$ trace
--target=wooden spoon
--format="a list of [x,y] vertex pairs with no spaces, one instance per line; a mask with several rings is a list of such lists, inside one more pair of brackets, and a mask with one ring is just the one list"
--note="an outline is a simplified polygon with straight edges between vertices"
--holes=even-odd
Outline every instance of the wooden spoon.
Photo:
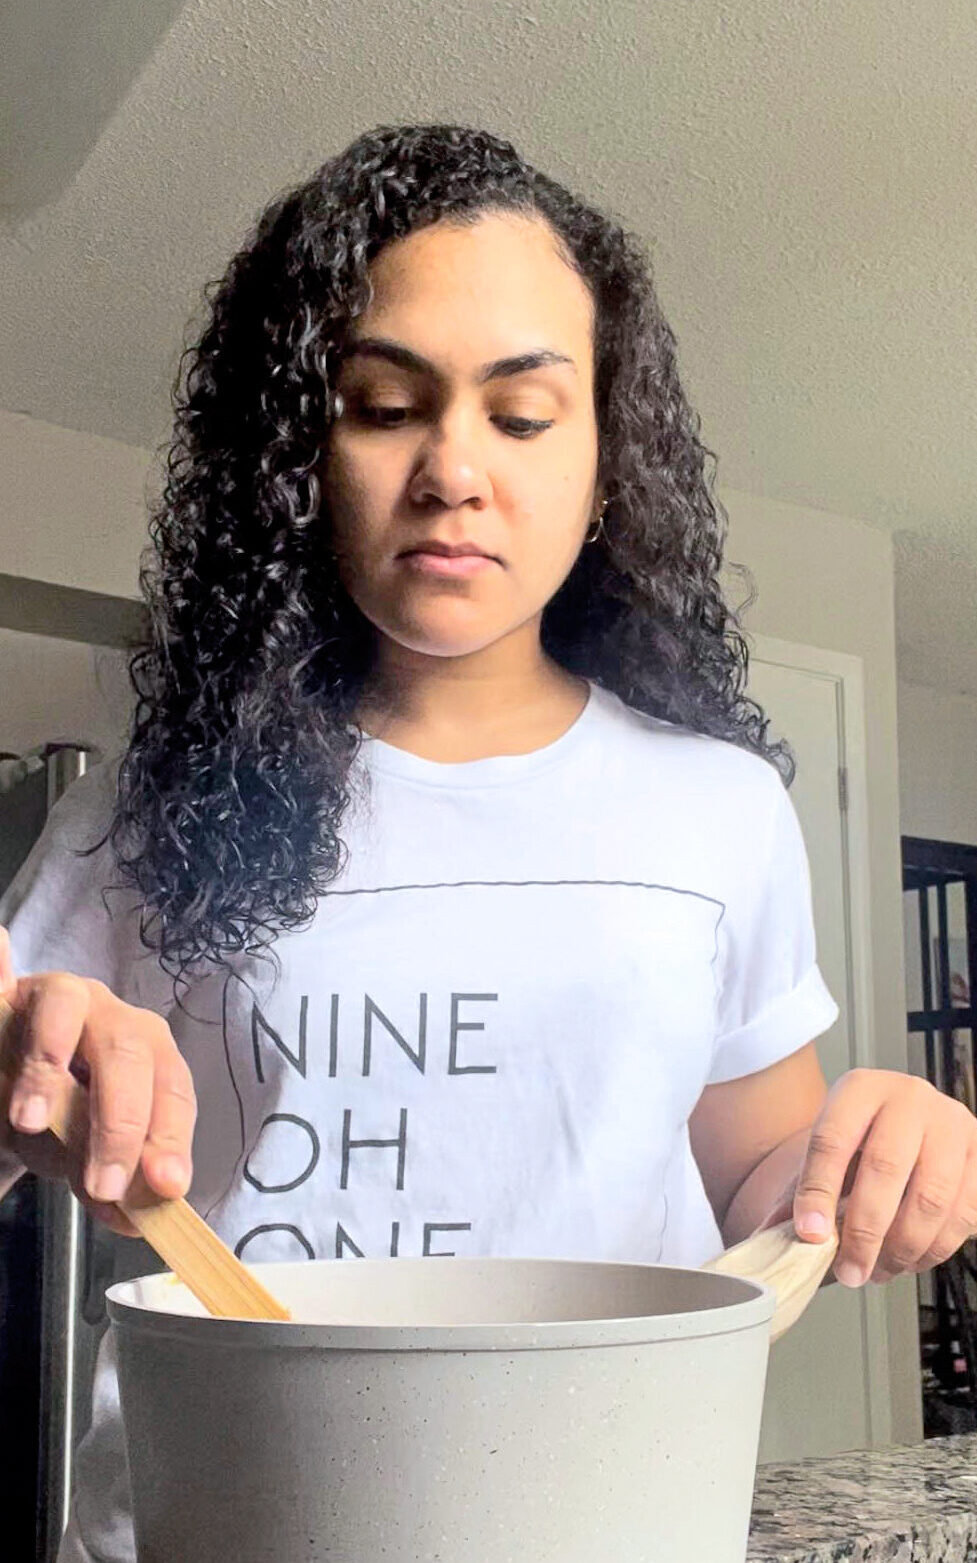
[[776,1341],[801,1315],[822,1283],[837,1253],[840,1240],[838,1229],[822,1242],[806,1242],[797,1237],[792,1219],[756,1233],[700,1267],[704,1270],[767,1284],[776,1292],[776,1305],[771,1324],[770,1342]]
[[[139,1174],[118,1206],[162,1260],[215,1317],[286,1320],[292,1316],[265,1288],[184,1199],[167,1199],[154,1192]],[[89,1119],[88,1092],[71,1074],[61,1075],[50,1119],[50,1130],[81,1165],[87,1143]],[[12,1080],[15,1072],[8,1035],[17,1013],[0,997],[0,1072]]]

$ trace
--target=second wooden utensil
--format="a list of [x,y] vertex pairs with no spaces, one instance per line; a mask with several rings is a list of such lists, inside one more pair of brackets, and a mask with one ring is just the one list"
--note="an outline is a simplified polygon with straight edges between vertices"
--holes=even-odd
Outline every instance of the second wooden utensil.
[[[275,1299],[184,1199],[165,1199],[153,1192],[139,1175],[119,1207],[164,1262],[214,1316],[266,1320],[289,1320],[291,1314]],[[60,1080],[50,1122],[51,1131],[81,1165],[88,1139],[89,1105],[86,1089],[67,1073]],[[0,997],[0,1074],[11,1080],[14,1055],[9,1036],[17,1020],[13,1008]],[[1,1092],[4,1114],[10,1091]]]
[[796,1234],[792,1219],[776,1226],[757,1232],[700,1267],[705,1270],[769,1284],[776,1294],[776,1308],[771,1323],[771,1342],[776,1341],[800,1316],[819,1288],[836,1256],[840,1241],[838,1229],[821,1243],[803,1241]]

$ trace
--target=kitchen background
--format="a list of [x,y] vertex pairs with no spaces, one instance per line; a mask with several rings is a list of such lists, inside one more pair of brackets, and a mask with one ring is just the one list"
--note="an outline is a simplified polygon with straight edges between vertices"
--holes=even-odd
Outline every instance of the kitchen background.
[[[326,0],[37,0],[10,16],[0,87],[8,136],[0,173],[0,471],[0,755],[19,756],[65,742],[112,754],[122,742],[130,705],[122,648],[138,622],[138,561],[169,423],[169,387],[206,278],[218,275],[262,204],[370,125],[410,119],[467,120],[509,136],[530,157],[616,214],[650,242],[662,304],[678,336],[681,371],[719,465],[715,490],[730,516],[729,559],[749,566],[759,593],[745,617],[757,647],[756,687],[801,756],[797,802],[812,853],[819,937],[844,1014],[822,1049],[829,1074],[857,1063],[926,1072],[925,1033],[906,1024],[924,1006],[917,891],[904,892],[902,838],[977,847],[977,438],[977,271],[971,190],[977,158],[977,16],[970,1],[866,0],[783,8],[777,0],[680,0],[653,10],[641,0],[387,0],[351,8]],[[934,1283],[905,1278],[861,1297],[827,1294],[773,1355],[761,1460],[899,1441],[975,1426],[965,1335]],[[946,898],[946,931],[960,971],[955,1002],[967,1018],[977,927],[968,935],[962,877]],[[15,1337],[13,1270],[27,1231],[6,1205],[0,1237],[0,1357]],[[38,1433],[10,1414],[0,1409],[0,1442],[33,1470]],[[959,1055],[972,1060],[973,1033],[956,1016]],[[38,762],[6,766],[7,791]],[[731,570],[730,593],[741,602],[747,589]],[[935,890],[930,944],[941,916]]]

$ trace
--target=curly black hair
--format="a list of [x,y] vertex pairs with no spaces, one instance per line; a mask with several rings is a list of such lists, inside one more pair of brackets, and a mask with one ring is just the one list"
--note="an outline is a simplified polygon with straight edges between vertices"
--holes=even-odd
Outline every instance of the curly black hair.
[[476,127],[433,124],[375,127],[267,206],[219,281],[204,285],[210,316],[198,341],[182,350],[173,391],[175,423],[139,580],[149,608],[149,630],[128,664],[137,699],[109,833],[124,880],[142,892],[142,939],[177,978],[201,961],[223,965],[234,952],[267,950],[279,931],[308,925],[323,889],[341,872],[348,852],[337,831],[351,797],[349,771],[363,737],[353,714],[376,653],[377,633],[338,580],[319,472],[335,407],[336,366],[348,329],[373,296],[367,268],[385,244],[442,219],[471,224],[489,209],[542,216],[593,298],[598,483],[609,501],[599,546],[585,547],[541,618],[542,647],[565,669],[603,685],[638,710],[750,748],[776,766],[789,786],[794,766],[788,745],[768,740],[765,713],[745,693],[748,646],[718,583],[728,517],[709,492],[698,420],[679,385],[675,338],[657,302],[648,258],[635,236],[526,162],[508,142]]

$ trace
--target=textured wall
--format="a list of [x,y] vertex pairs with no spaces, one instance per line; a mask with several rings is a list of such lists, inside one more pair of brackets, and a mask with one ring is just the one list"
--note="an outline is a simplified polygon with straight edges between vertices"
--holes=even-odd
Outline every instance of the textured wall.
[[971,696],[900,681],[898,690],[901,820],[903,834],[977,845],[977,699]]
[[[915,647],[914,679],[966,688],[977,694],[977,646],[958,569],[946,568],[941,613],[969,623],[927,663],[929,621],[918,604],[934,566],[915,538],[937,538],[977,561],[975,404],[977,400],[977,249],[973,241],[973,170],[977,163],[977,10],[971,0],[877,0],[785,6],[778,0],[677,0],[655,7],[642,0],[393,0],[349,7],[338,0],[189,0],[169,26],[169,0],[147,0],[138,30],[118,43],[133,73],[128,93],[120,92],[119,50],[104,64],[102,132],[58,199],[0,227],[3,316],[0,407],[151,450],[169,428],[167,395],[185,323],[267,199],[374,123],[432,118],[474,121],[509,136],[533,159],[619,216],[652,244],[663,301],[679,337],[682,365],[727,486],[882,525],[900,534],[900,643]],[[91,1],[35,0],[38,18],[72,11],[36,67],[12,83],[11,117],[24,123],[37,101],[59,102],[58,145],[92,144],[91,113],[73,105],[81,58],[91,74],[99,54],[82,50],[78,19],[96,14]],[[53,175],[47,168],[37,198],[46,199]]]

